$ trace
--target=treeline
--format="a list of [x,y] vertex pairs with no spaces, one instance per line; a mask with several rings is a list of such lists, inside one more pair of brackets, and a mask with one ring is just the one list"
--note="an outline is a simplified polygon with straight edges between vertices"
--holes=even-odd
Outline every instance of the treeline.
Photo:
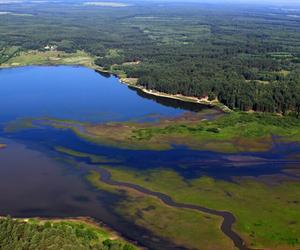
[[121,243],[116,240],[110,240],[108,239],[102,242],[99,242],[99,236],[95,231],[84,226],[73,223],[61,222],[52,223],[48,222],[41,224],[29,222],[24,222],[7,217],[0,219],[0,249],[5,250],[19,249],[20,250],[41,250],[48,249],[59,250],[57,249],[66,250],[68,249],[73,250],[85,250],[89,249],[94,250],[135,250],[135,247],[129,244],[125,244]]
[[158,67],[149,71],[141,68],[141,74],[130,71],[126,71],[130,77],[139,77],[138,83],[149,89],[154,89],[163,92],[174,94],[181,94],[189,96],[193,96],[201,98],[206,97],[210,100],[218,99],[219,101],[232,109],[237,109],[245,111],[252,110],[257,111],[281,113],[285,114],[291,111],[299,115],[300,111],[300,71],[291,72],[288,76],[280,78],[274,81],[264,82],[253,80],[248,81],[237,75],[226,75],[225,80],[221,77],[204,76],[203,72],[195,76],[195,71],[186,74],[175,71],[168,71]]
[[[146,88],[168,93],[173,94],[179,94],[201,98],[206,97],[210,100],[218,99],[219,101],[232,109],[237,109],[245,111],[252,110],[257,111],[283,113],[293,112],[299,115],[300,111],[300,67],[294,65],[287,69],[287,64],[275,62],[272,63],[273,59],[257,61],[251,66],[240,59],[232,59],[230,63],[222,60],[222,53],[219,58],[215,59],[201,57],[198,63],[192,62],[197,60],[196,58],[188,57],[178,63],[176,62],[163,63],[159,62],[146,64],[146,62],[134,67],[130,66],[120,66],[116,68],[126,72],[129,77],[139,78],[138,83]],[[258,72],[256,75],[252,72]]]

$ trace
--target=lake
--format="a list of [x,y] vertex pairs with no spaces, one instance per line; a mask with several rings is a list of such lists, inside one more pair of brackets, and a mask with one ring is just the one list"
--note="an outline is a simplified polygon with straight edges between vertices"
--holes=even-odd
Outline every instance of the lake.
[[125,166],[134,170],[159,168],[163,167],[172,169],[179,173],[185,178],[190,179],[202,176],[209,176],[230,181],[232,176],[257,176],[275,174],[287,174],[283,171],[288,164],[293,164],[293,159],[287,159],[287,154],[294,155],[300,152],[299,144],[280,143],[274,144],[270,151],[261,153],[248,153],[228,154],[197,150],[192,150],[186,147],[176,146],[169,150],[160,151],[123,149],[96,144],[80,139],[70,131],[51,128],[19,130],[13,133],[8,133],[4,130],[7,124],[19,119],[30,118],[42,118],[46,117],[95,123],[118,121],[154,121],[160,118],[171,117],[177,117],[187,112],[198,112],[210,108],[200,105],[183,103],[179,101],[150,97],[127,87],[115,77],[105,76],[85,67],[61,66],[56,67],[48,66],[41,67],[26,67],[0,70],[0,143],[5,143],[9,147],[0,150],[0,214],[22,217],[30,217],[34,216],[53,217],[89,216],[104,222],[127,237],[134,240],[139,239],[139,243],[151,248],[170,249],[177,248],[174,244],[116,215],[111,207],[123,197],[103,191],[96,190],[85,179],[88,170],[95,166],[87,159],[78,159],[61,154],[54,149],[58,146],[68,148],[81,152],[104,156],[115,161],[109,162],[111,166]]
[[[3,122],[19,118],[36,117],[54,117],[60,119],[69,119],[93,122],[118,121],[123,121],[133,119],[146,119],[154,115],[159,116],[177,116],[183,113],[185,110],[180,108],[180,103],[173,102],[159,98],[153,100],[142,97],[134,92],[136,91],[130,91],[126,85],[120,84],[116,77],[107,77],[87,68],[81,67],[60,66],[54,67],[40,66],[38,67],[25,67],[0,70],[1,95],[0,104],[1,121]],[[197,105],[201,109],[205,107]],[[165,105],[160,104],[163,101]]]

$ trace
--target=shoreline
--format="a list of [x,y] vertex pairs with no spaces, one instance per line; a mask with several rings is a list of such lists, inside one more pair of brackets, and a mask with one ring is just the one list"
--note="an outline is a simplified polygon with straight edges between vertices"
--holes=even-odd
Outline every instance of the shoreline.
[[205,98],[199,98],[190,96],[186,96],[179,94],[173,95],[175,94],[169,94],[162,92],[157,91],[152,89],[148,89],[140,85],[134,84],[130,82],[130,78],[126,78],[122,77],[118,74],[111,71],[105,70],[100,67],[96,65],[91,67],[89,67],[100,73],[103,73],[111,75],[117,78],[121,84],[127,85],[127,86],[132,88],[143,92],[149,95],[170,99],[182,101],[182,102],[198,104],[205,105],[219,109],[226,113],[228,113],[232,112],[232,110],[218,101],[217,100],[211,101],[210,101]]
[[[148,89],[142,86],[135,83],[132,83],[132,79],[124,77],[117,73],[110,70],[105,70],[99,66],[94,63],[93,57],[90,57],[91,61],[88,63],[59,63],[44,60],[46,62],[35,64],[36,63],[28,64],[19,64],[15,63],[7,64],[6,63],[0,64],[0,69],[10,69],[31,66],[80,66],[92,69],[99,73],[108,74],[117,78],[121,84],[123,84],[136,90],[142,91],[144,93],[152,96],[165,98],[170,99],[177,100],[188,103],[205,105],[211,107],[217,108],[221,110],[226,113],[232,112],[232,110],[218,101],[216,100],[210,101],[206,98],[199,98],[191,96],[186,96],[179,94],[175,95],[157,91],[152,89]],[[135,78],[134,80],[135,82],[139,79]]]

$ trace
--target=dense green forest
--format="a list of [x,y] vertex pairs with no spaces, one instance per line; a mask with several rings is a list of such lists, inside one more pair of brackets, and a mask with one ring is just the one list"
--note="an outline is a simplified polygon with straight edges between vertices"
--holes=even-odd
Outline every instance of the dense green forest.
[[[56,45],[58,50],[73,52],[79,48],[97,57],[96,63],[109,71],[112,66],[116,69],[123,70],[130,78],[139,78],[138,83],[148,88],[168,93],[216,99],[233,109],[286,113],[291,111],[299,115],[300,107],[300,9],[262,6],[223,5],[188,3],[163,3],[131,2],[120,7],[108,7],[89,5],[77,0],[76,2],[10,3],[0,5],[0,11],[7,14],[0,15],[0,63],[4,62],[21,50],[37,49],[42,51],[47,44]],[[137,62],[129,64],[125,62]]]
[[34,250],[51,249],[55,250],[62,249],[66,250],[69,249],[84,250],[88,249],[95,250],[134,250],[136,248],[129,244],[123,243],[117,240],[106,239],[103,242],[99,241],[99,234],[95,228],[84,226],[84,224],[68,222],[54,222],[56,223],[47,222],[42,224],[35,221],[25,222],[21,220],[16,220],[8,217],[0,219],[0,249],[5,250],[17,249],[24,250]]

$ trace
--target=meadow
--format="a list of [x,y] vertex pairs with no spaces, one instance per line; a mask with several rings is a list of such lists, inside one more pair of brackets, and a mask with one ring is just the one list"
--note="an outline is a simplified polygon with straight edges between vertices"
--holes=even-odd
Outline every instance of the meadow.
[[61,51],[53,51],[45,50],[43,51],[33,50],[31,51],[17,51],[9,52],[14,54],[9,54],[5,50],[6,56],[11,57],[0,65],[1,68],[16,67],[28,66],[37,65],[82,65],[88,67],[94,67],[94,62],[92,57],[86,53],[82,51],[77,51],[73,53],[68,53]]

